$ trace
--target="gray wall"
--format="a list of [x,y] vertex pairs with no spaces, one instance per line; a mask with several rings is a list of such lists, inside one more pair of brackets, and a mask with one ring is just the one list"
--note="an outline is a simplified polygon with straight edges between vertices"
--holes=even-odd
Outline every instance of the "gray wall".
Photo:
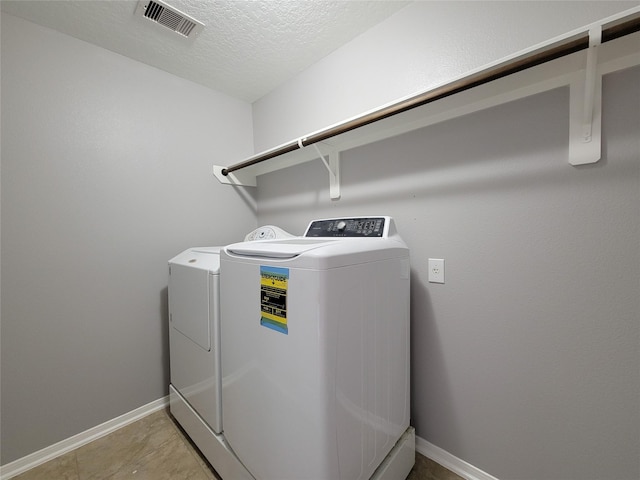
[[189,246],[231,243],[256,226],[254,209],[234,190],[220,185],[211,175],[211,165],[226,158],[243,158],[251,154],[251,106],[110,52],[5,14],[2,18],[2,364],[2,464],[7,463],[167,395],[168,355],[166,298],[167,260]]
[[[412,420],[418,436],[500,479],[630,480],[640,478],[640,319],[640,68],[608,75],[604,80],[603,159],[597,164],[575,168],[568,165],[568,89],[554,90],[343,153],[342,200],[329,201],[327,174],[319,160],[260,177],[258,223],[273,223],[300,234],[310,219],[327,216],[384,214],[395,217],[399,231],[412,251]],[[427,258],[446,259],[446,285],[427,283]]]

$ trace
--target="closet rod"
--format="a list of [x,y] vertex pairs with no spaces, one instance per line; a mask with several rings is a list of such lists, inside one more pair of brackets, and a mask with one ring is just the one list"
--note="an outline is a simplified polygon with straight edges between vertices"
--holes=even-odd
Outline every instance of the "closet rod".
[[[328,139],[333,137],[435,101],[518,72],[588,48],[589,44],[589,32],[585,31],[532,51],[458,80],[419,94],[385,107],[294,141],[287,143],[276,148],[257,155],[247,160],[222,169],[221,173],[226,176],[230,173],[271,159]],[[640,30],[640,14],[636,13],[602,28],[602,43],[636,32]]]

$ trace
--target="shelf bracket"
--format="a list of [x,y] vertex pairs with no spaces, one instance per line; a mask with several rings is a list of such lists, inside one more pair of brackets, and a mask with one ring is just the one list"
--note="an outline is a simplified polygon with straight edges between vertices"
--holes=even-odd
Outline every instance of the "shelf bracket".
[[316,142],[313,145],[319,157],[327,169],[329,174],[329,186],[330,198],[333,200],[339,200],[341,195],[340,186],[340,153],[336,148],[331,148],[328,157],[328,162],[321,150]]
[[228,173],[228,175],[223,175],[222,171],[225,167],[217,165],[213,165],[213,172],[214,176],[218,179],[220,183],[225,184],[239,186],[246,186],[257,187],[257,181],[256,176],[249,173],[240,171]]
[[601,121],[602,99],[602,75],[597,69],[598,57],[598,49],[602,41],[602,27],[598,25],[589,29],[589,47],[586,53],[586,66],[584,71],[580,71],[570,84],[570,119],[569,164],[574,165],[579,165],[595,163],[601,159]]

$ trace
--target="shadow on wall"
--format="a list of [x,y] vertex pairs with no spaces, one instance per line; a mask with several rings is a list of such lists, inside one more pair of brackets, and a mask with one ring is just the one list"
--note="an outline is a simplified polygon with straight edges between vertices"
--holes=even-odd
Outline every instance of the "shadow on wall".
[[[411,276],[410,334],[411,360],[411,423],[416,429],[416,434],[423,439],[435,444],[442,448],[459,443],[460,429],[455,414],[454,400],[444,353],[436,322],[429,292],[417,273],[412,269]],[[450,439],[444,443],[442,438],[434,439],[433,432],[438,430],[445,425]],[[415,408],[427,404],[430,408]]]
[[[351,207],[368,207],[372,201],[383,203],[397,203],[407,199],[422,201],[437,199],[447,200],[489,194],[512,193],[517,195],[539,190],[541,185],[548,189],[569,184],[584,172],[602,170],[608,166],[607,136],[603,140],[603,157],[598,163],[571,167],[568,161],[569,110],[569,89],[562,87],[452,119],[400,135],[342,152],[341,174],[343,195],[339,202],[330,202],[328,192],[328,174],[320,161],[316,160],[261,176],[258,197],[260,215],[275,215],[298,211],[303,208],[318,210],[347,204]],[[630,162],[614,172],[621,177],[636,174]],[[605,86],[619,74],[610,74],[603,78]],[[605,122],[609,120],[606,107],[603,116]]]
[[[554,152],[566,149],[568,134],[568,89],[560,88],[453,119],[343,152],[341,170],[343,197],[340,203],[348,202],[352,206],[366,205],[373,200],[379,202],[394,202],[408,198],[423,200],[435,198],[449,198],[509,190],[518,191],[544,183],[563,182],[564,178],[558,178],[556,166],[536,161],[545,155],[542,150]],[[310,162],[262,176],[259,194],[260,211],[261,215],[297,210],[302,207],[312,208],[328,203],[328,176],[321,161]],[[558,168],[569,171],[568,160],[558,159]],[[278,175],[287,183],[287,190],[283,191]],[[547,129],[551,118],[559,128]],[[601,163],[594,168],[603,168]]]

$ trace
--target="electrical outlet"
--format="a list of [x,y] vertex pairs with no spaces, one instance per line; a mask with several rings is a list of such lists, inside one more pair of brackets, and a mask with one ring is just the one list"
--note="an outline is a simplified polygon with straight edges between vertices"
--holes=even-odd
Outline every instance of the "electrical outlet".
[[445,283],[445,274],[444,259],[434,259],[428,258],[428,281],[431,283]]

